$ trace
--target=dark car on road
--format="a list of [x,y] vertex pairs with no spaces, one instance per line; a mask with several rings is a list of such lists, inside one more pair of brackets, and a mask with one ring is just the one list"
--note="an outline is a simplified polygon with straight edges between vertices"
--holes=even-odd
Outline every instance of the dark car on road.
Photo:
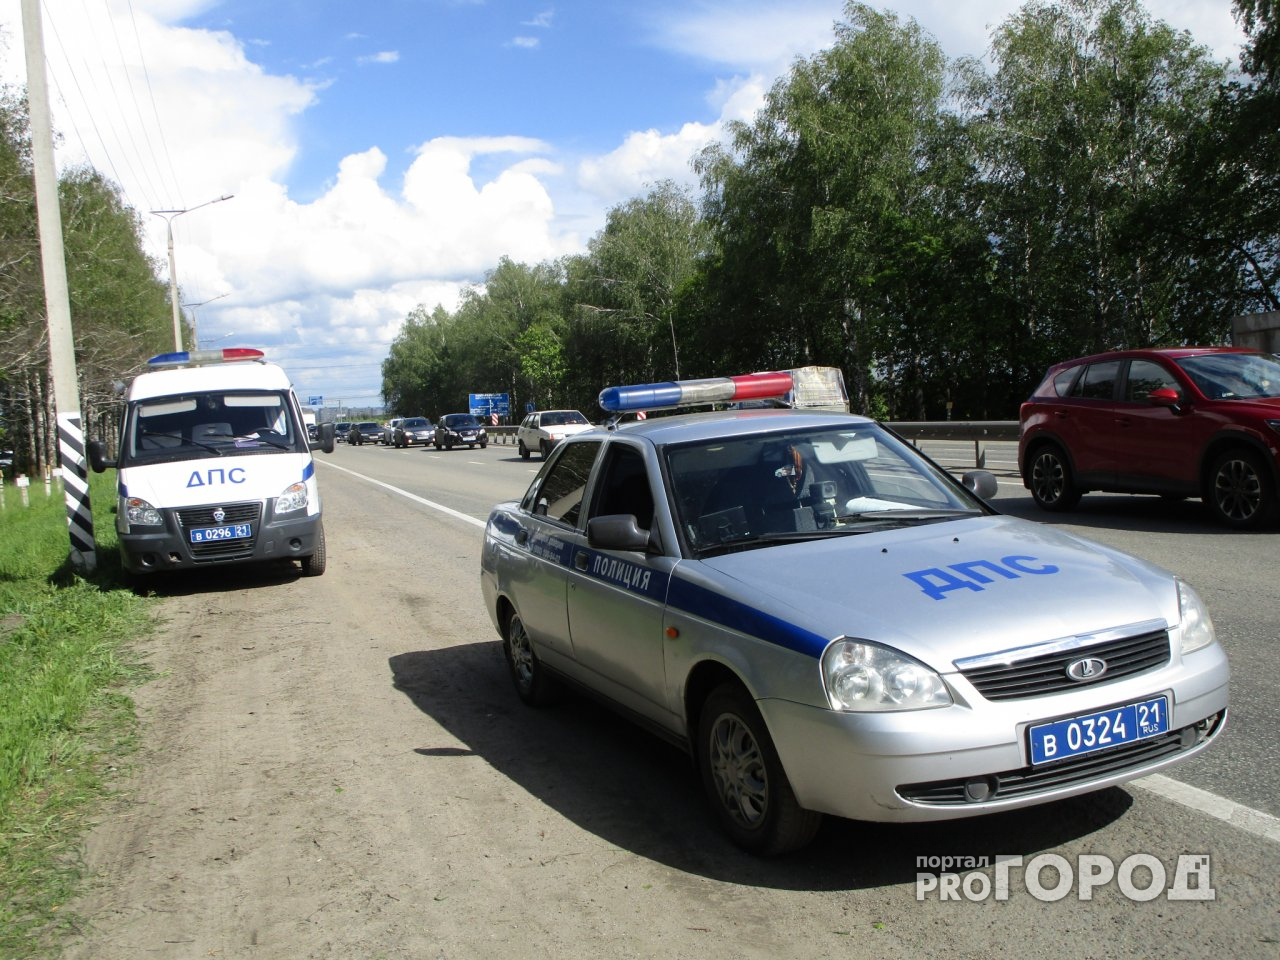
[[394,447],[425,446],[434,441],[435,429],[430,420],[424,417],[408,417],[403,419],[393,428],[392,437],[392,443]]
[[382,428],[379,423],[371,421],[353,423],[348,433],[348,443],[355,445],[362,445],[366,443],[379,443],[382,435]]
[[1220,523],[1242,530],[1273,524],[1280,513],[1280,362],[1270,354],[1233,347],[1181,347],[1118,351],[1080,358],[1053,366],[1020,409],[1019,465],[1023,479],[1039,507],[1053,512],[1074,509],[1083,494],[1092,491],[1155,494],[1174,499],[1200,497]]
[[487,444],[487,434],[477,417],[468,413],[455,413],[442,416],[437,423],[434,438],[435,449],[452,449],[454,445],[478,446],[484,448]]

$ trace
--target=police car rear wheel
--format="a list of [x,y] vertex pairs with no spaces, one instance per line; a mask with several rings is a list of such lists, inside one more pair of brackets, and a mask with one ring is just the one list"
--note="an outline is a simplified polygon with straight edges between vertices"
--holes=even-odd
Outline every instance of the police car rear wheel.
[[507,625],[504,652],[516,691],[521,700],[531,706],[543,706],[554,700],[555,682],[549,678],[533,650],[530,640],[519,615],[512,613]]
[[801,808],[789,783],[760,714],[746,692],[733,683],[717,687],[706,700],[701,713],[698,737],[698,761],[704,790],[724,829],[738,845],[756,854],[778,855],[799,849],[811,841],[821,823],[821,815]]

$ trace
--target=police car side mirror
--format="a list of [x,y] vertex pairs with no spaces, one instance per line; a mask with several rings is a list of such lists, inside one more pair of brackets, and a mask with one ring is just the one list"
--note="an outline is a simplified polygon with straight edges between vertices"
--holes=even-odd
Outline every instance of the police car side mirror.
[[984,501],[993,498],[998,491],[998,482],[995,476],[988,471],[982,470],[968,471],[963,475],[961,481],[964,487]]
[[597,516],[587,522],[587,538],[590,546],[601,549],[646,552],[650,545],[650,532],[639,528],[635,516],[631,514]]
[[327,454],[333,453],[335,445],[335,426],[331,423],[319,424],[317,431],[318,437],[316,441],[309,444],[311,450],[319,450]]
[[117,466],[114,462],[110,461],[107,457],[105,444],[100,440],[91,440],[86,445],[86,452],[89,463],[94,472],[101,473],[110,467]]

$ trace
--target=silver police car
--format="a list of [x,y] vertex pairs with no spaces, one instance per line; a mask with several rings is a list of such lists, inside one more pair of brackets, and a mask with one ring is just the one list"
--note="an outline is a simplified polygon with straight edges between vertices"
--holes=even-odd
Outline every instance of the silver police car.
[[[541,705],[563,685],[583,687],[689,750],[718,819],[735,843],[770,855],[800,848],[813,837],[823,813],[867,821],[932,821],[1024,807],[1119,784],[1191,757],[1221,733],[1227,717],[1228,664],[1205,607],[1190,585],[1150,563],[1047,526],[1000,515],[983,500],[995,491],[994,477],[978,470],[958,482],[873,420],[841,413],[759,409],[650,418],[569,437],[558,446],[520,501],[495,506],[487,523],[480,568],[484,602],[501,637],[516,691],[527,704]],[[680,400],[681,383],[605,390],[602,406],[652,408]],[[709,381],[693,381],[683,392],[703,400]]]

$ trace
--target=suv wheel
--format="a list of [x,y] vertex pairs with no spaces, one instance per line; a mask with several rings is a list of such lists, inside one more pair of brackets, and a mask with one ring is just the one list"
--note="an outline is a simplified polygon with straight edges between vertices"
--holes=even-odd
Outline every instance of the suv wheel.
[[1078,503],[1081,495],[1076,488],[1065,456],[1057,446],[1051,444],[1037,448],[1032,457],[1029,479],[1031,493],[1037,505],[1046,510],[1057,512],[1070,510]]
[[1208,503],[1215,517],[1225,525],[1238,529],[1256,529],[1271,521],[1276,513],[1277,499],[1270,477],[1257,455],[1243,447],[1221,453],[1214,461],[1210,472]]
[[554,700],[555,683],[546,673],[533,650],[531,642],[518,614],[513,613],[508,621],[503,649],[513,683],[520,699],[529,706],[544,706]]
[[527,460],[530,458],[530,451],[521,439],[518,443],[518,451],[519,455],[522,459]]
[[702,708],[698,730],[697,759],[704,790],[724,829],[736,844],[756,854],[775,855],[797,850],[811,841],[821,822],[821,814],[801,808],[786,777],[764,722],[750,697],[736,684],[723,684],[711,692]]

